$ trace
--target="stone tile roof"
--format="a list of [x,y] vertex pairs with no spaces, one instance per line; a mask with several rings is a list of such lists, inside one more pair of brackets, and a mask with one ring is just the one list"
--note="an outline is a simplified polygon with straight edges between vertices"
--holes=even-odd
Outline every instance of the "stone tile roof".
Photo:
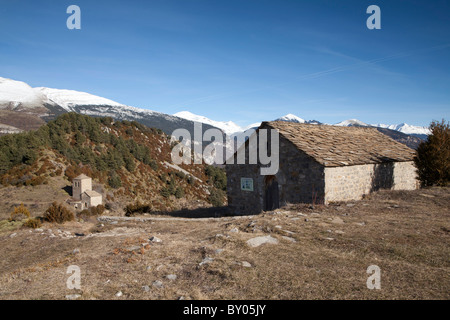
[[343,127],[327,125],[302,124],[283,121],[262,122],[260,129],[267,126],[278,130],[281,135],[293,143],[296,147],[315,159],[319,163],[327,167],[332,167],[389,162],[397,162],[412,161],[416,151],[392,139],[374,128],[362,127]]
[[74,180],[78,180],[91,179],[91,178],[84,174],[82,174],[73,179]]
[[99,193],[95,191],[91,190],[86,190],[88,191],[83,192],[91,198],[95,197],[99,197],[103,196]]

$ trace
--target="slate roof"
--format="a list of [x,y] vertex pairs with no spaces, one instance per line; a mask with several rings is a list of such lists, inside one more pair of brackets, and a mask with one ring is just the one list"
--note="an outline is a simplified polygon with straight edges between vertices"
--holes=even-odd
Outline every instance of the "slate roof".
[[302,124],[283,121],[262,122],[260,128],[267,127],[277,129],[281,135],[293,143],[296,148],[303,151],[325,167],[333,167],[390,162],[399,162],[412,161],[415,154],[414,150],[401,143],[394,140],[374,128],[362,127],[343,127],[327,125]]
[[91,190],[86,190],[88,191],[83,192],[91,198],[96,197],[102,196],[101,194],[95,191]]
[[82,174],[73,179],[76,180],[80,180],[91,179],[91,178],[84,174]]

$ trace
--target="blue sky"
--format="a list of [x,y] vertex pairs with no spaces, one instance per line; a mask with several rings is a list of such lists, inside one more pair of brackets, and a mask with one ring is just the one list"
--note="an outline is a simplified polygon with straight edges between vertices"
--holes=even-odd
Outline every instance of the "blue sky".
[[[352,117],[368,123],[406,123],[426,126],[434,119],[450,118],[450,1],[350,0],[330,1],[316,0],[305,1],[299,0],[162,0],[132,1],[36,0],[32,1],[0,0],[0,76],[23,81],[31,85],[83,91],[108,98],[124,104],[169,113],[187,110],[217,120],[231,120],[242,126],[292,113],[305,119],[316,119],[323,122],[335,123]],[[68,30],[66,8],[73,3],[81,7],[81,30]],[[373,3],[381,8],[381,30],[368,30],[366,8]]]

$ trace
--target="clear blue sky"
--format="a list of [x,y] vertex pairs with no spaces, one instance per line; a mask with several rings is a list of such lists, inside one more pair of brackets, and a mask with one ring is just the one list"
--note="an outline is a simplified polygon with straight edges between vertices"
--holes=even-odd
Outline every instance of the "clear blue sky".
[[[231,120],[243,126],[262,120],[271,120],[288,113],[329,123],[354,118],[370,123],[406,123],[426,126],[434,119],[450,119],[450,1],[350,0],[289,0],[185,0],[109,1],[0,0],[0,76],[23,81],[31,85],[84,91],[111,99],[124,104],[169,113],[187,110],[217,120]],[[371,3],[381,7],[381,30],[370,30],[366,28],[367,8]],[[81,7],[81,30],[68,30],[66,9],[71,3]]]

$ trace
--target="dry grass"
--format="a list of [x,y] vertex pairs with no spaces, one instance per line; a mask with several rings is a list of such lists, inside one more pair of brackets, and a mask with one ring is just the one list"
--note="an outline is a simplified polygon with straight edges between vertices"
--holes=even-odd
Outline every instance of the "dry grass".
[[[276,211],[248,217],[226,217],[214,219],[154,219],[146,222],[124,221],[114,224],[93,220],[82,222],[71,222],[61,225],[44,224],[41,231],[23,229],[0,231],[0,299],[65,299],[65,295],[77,293],[84,299],[229,299],[450,299],[450,283],[449,242],[450,220],[450,196],[448,188],[434,188],[407,192],[378,192],[361,201],[311,208],[302,205],[290,206]],[[367,267],[375,264],[381,268],[381,290],[370,290],[366,288]],[[66,288],[68,265],[78,265],[81,270],[81,290],[70,290]],[[246,244],[247,239],[268,234],[279,240],[278,244],[265,244],[253,249]],[[56,229],[73,233],[85,233],[83,237],[64,238]],[[147,241],[152,235],[161,238],[161,243]],[[164,286],[159,288],[152,285],[158,279]],[[168,280],[167,275],[177,275],[176,280]],[[211,262],[202,264],[205,258],[213,258]],[[114,296],[119,290],[124,294],[120,297]],[[245,267],[244,261],[250,263],[251,267]]]

